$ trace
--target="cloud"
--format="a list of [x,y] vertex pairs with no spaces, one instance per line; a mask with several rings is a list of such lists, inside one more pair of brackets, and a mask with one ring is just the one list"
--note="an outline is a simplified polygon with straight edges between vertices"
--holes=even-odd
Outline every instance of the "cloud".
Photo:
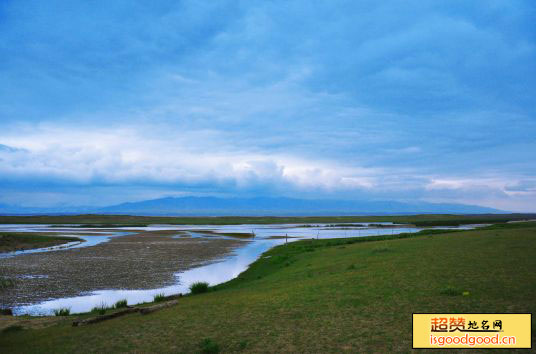
[[[23,135],[3,136],[2,140],[18,146],[24,146],[24,149],[8,150],[1,155],[3,162],[0,168],[0,172],[4,179],[15,178],[42,178],[59,179],[81,184],[90,184],[101,183],[105,184],[130,183],[188,184],[210,183],[226,185],[231,181],[238,188],[247,188],[256,184],[284,183],[330,187],[348,174],[364,173],[357,169],[336,167],[320,160],[314,162],[285,154],[271,154],[247,151],[239,151],[223,137],[213,132],[197,131],[184,132],[179,136],[163,137],[151,128],[138,127],[137,129],[126,127],[109,131],[105,129],[85,130],[64,127],[60,129],[46,126]],[[207,139],[213,140],[210,144],[206,143]]]
[[24,150],[17,148],[1,144],[0,145],[0,152],[7,153],[15,153],[20,151],[24,151]]
[[260,194],[408,200],[465,201],[491,206],[508,205],[511,210],[529,210],[534,197],[526,182],[535,179],[536,117],[533,100],[536,89],[536,30],[533,23],[534,4],[522,1],[432,2],[412,1],[364,2],[340,1],[333,3],[295,1],[255,3],[228,1],[201,3],[194,1],[166,1],[148,6],[142,2],[120,1],[89,6],[82,2],[4,2],[0,8],[0,75],[0,142],[11,147],[0,147],[0,169],[4,198],[27,203],[30,197],[24,193],[31,185],[35,194],[55,190],[56,200],[96,202],[87,195],[95,193],[119,200],[123,197],[132,199],[176,193],[197,194]]
[[527,193],[536,194],[536,180],[520,180],[515,183],[507,185],[504,189],[508,192],[517,193]]
[[[506,179],[502,176],[470,179],[448,179],[419,174],[418,170],[390,167],[364,167],[339,161],[319,158],[313,160],[289,153],[262,152],[257,149],[239,149],[222,133],[199,131],[183,132],[179,135],[167,135],[162,131],[149,126],[117,127],[112,131],[105,129],[83,129],[65,126],[60,128],[44,125],[27,132],[1,136],[2,141],[19,148],[8,151],[0,151],[0,173],[2,184],[16,194],[31,185],[47,194],[53,191],[61,194],[76,187],[82,190],[88,190],[112,188],[121,196],[123,190],[147,189],[140,195],[199,194],[236,195],[285,195],[307,197],[323,197],[412,200],[416,198],[430,200],[456,200],[486,196],[507,197],[508,185],[512,178]],[[117,202],[122,201],[120,197],[115,196],[106,200]],[[81,195],[77,200],[87,200],[86,196]],[[410,149],[410,153],[419,153],[418,149]]]

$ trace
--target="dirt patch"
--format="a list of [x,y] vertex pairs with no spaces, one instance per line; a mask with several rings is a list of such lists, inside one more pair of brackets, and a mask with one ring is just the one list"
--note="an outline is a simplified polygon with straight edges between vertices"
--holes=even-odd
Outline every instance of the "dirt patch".
[[22,255],[10,258],[0,259],[0,277],[17,279],[15,286],[0,289],[0,307],[5,308],[34,303],[54,298],[75,296],[97,290],[114,289],[151,289],[173,284],[175,280],[173,274],[202,264],[222,258],[245,241],[223,239],[171,238],[181,233],[173,230],[141,232],[137,234],[113,238],[109,241],[95,246],[59,251]]

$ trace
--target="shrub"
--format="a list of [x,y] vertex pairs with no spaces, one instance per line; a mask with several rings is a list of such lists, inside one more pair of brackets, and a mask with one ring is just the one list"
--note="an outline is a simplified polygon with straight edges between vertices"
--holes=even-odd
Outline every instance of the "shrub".
[[164,301],[166,297],[165,297],[164,293],[161,293],[154,295],[154,299],[153,297],[154,302],[160,302]]
[[217,353],[221,352],[220,351],[219,345],[209,338],[205,338],[200,344],[201,348],[201,353],[210,354]]
[[127,301],[126,299],[122,299],[122,300],[117,301],[114,306],[117,309],[121,308],[125,308],[129,305],[127,305]]
[[207,292],[209,288],[209,284],[206,282],[196,282],[190,285],[190,290],[192,294],[198,294]]
[[56,309],[53,311],[55,316],[69,316],[70,314],[70,308],[59,308],[61,309]]

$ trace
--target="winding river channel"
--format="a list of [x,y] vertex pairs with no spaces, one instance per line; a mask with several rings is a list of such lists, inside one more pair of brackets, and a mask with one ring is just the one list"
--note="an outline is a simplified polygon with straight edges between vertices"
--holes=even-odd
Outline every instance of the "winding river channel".
[[[152,225],[145,227],[124,227],[107,230],[95,228],[74,228],[71,224],[60,227],[47,225],[0,225],[0,232],[23,232],[48,233],[53,232],[58,235],[78,237],[84,241],[71,242],[58,246],[0,254],[0,269],[4,259],[29,254],[36,254],[50,252],[65,252],[77,248],[91,247],[108,242],[113,238],[136,234],[142,231],[168,231],[175,234],[168,237],[177,238],[203,239],[207,242],[216,239],[230,239],[239,240],[238,246],[221,258],[205,262],[186,270],[174,273],[174,282],[161,287],[146,289],[107,289],[81,293],[77,296],[52,298],[36,303],[19,303],[13,309],[14,315],[51,315],[55,309],[69,308],[72,314],[86,312],[97,306],[112,305],[119,300],[126,299],[129,305],[152,301],[154,296],[158,294],[170,295],[188,292],[191,284],[197,281],[204,281],[212,285],[220,284],[236,277],[267,250],[281,244],[307,238],[323,239],[330,238],[358,237],[416,232],[423,229],[389,223],[361,223],[359,224],[321,224],[309,225],[287,224],[255,225],[224,225],[220,226],[206,225]],[[435,227],[439,229],[472,229],[480,225],[464,225],[459,227]],[[22,273],[19,278],[25,277]]]

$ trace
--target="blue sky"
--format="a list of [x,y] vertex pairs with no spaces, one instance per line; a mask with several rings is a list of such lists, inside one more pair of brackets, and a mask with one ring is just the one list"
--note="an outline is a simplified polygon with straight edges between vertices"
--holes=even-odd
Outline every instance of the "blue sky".
[[62,205],[102,205],[167,196],[196,195],[241,196],[276,195],[296,197],[448,202],[476,204],[514,211],[535,211],[536,187],[536,4],[532,1],[397,1],[165,1],[153,2],[1,1],[0,9],[0,203],[41,206]]

